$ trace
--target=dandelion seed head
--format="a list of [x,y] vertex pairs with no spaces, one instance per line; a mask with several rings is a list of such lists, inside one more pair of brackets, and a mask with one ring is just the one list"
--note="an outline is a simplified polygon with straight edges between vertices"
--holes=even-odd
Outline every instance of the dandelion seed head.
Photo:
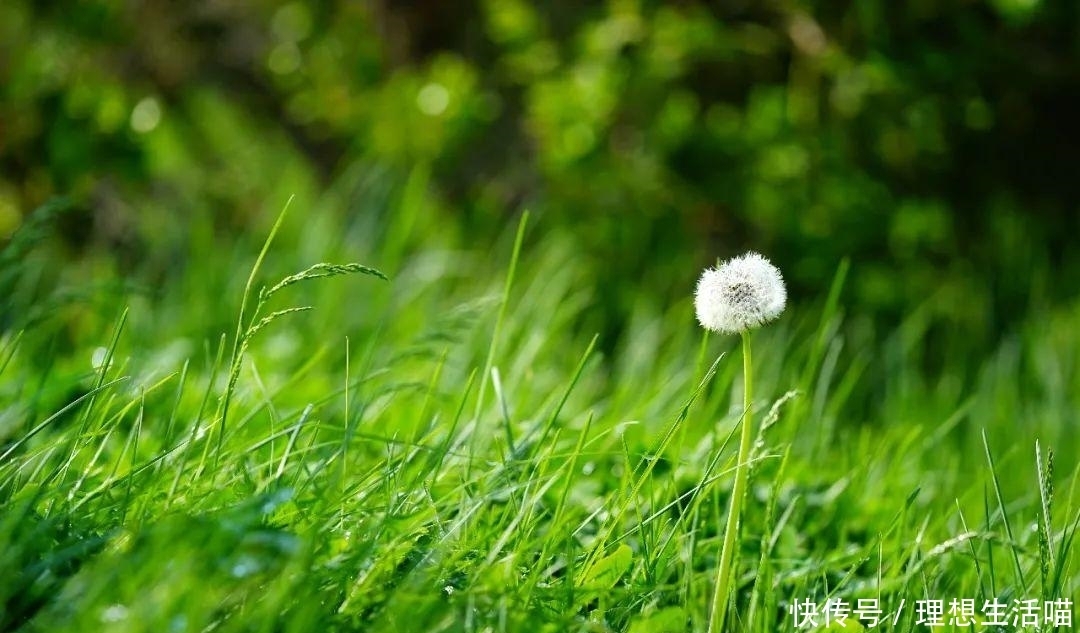
[[781,273],[772,263],[758,253],[751,252],[729,260],[714,268],[706,269],[699,280],[695,292],[695,307],[697,319],[704,328],[723,333],[736,333],[757,327],[774,319],[782,313],[786,304],[786,291]]

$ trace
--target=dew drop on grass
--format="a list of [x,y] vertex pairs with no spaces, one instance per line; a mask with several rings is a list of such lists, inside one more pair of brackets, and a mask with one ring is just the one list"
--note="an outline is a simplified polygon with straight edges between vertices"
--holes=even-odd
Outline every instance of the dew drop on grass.
[[186,615],[180,614],[171,619],[169,629],[170,633],[181,633],[188,630]]
[[96,370],[100,369],[104,363],[108,353],[108,350],[104,347],[99,346],[92,351],[91,361],[92,367]]
[[126,619],[128,615],[128,609],[124,605],[118,604],[113,604],[103,610],[100,621],[108,623],[118,622]]
[[245,556],[240,558],[232,569],[232,576],[239,578],[243,578],[251,575],[259,571],[261,567],[258,560],[250,556]]

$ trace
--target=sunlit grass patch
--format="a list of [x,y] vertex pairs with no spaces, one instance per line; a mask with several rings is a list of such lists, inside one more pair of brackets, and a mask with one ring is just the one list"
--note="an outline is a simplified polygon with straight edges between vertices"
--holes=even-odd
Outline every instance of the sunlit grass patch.
[[[489,250],[431,235],[429,251],[345,240],[331,222],[306,227],[328,246],[313,258],[286,233],[262,251],[200,249],[201,258],[152,295],[135,293],[129,301],[90,301],[70,311],[29,317],[42,298],[21,258],[8,260],[16,293],[7,295],[0,353],[0,629],[36,631],[705,631],[736,469],[743,372],[734,340],[700,338],[691,306],[692,270],[683,281],[687,299],[671,306],[642,299],[613,345],[594,336],[594,279],[570,236],[548,230],[540,218],[524,223]],[[843,310],[842,287],[853,262],[842,266],[820,301],[793,300],[790,316],[755,335],[752,460],[738,549],[741,565],[730,581],[728,631],[795,630],[795,603],[836,606],[874,599],[898,631],[919,631],[917,601],[973,599],[975,603],[1073,599],[1080,582],[1074,538],[1080,510],[1076,488],[1077,313],[1065,311],[1016,333],[985,358],[957,358],[931,378],[913,351],[919,314],[879,346],[867,347],[856,316]],[[394,249],[388,283],[323,261],[362,261],[378,269],[385,250]],[[186,275],[242,260],[246,266],[205,287]]]

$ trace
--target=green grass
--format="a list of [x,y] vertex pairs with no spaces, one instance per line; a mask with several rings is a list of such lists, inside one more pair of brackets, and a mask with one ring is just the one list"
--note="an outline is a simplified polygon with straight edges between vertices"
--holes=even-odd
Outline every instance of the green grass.
[[[222,245],[197,218],[182,245],[189,257],[154,286],[137,275],[120,275],[104,256],[49,272],[50,245],[16,240],[19,256],[4,258],[8,327],[0,347],[0,631],[704,631],[734,473],[741,402],[741,359],[737,337],[704,337],[692,317],[693,269],[671,283],[686,287],[686,300],[666,306],[641,296],[616,347],[603,350],[594,335],[594,281],[571,237],[537,217],[510,228],[497,245],[477,244],[437,230],[439,214],[410,194],[378,223],[309,208],[294,207],[273,231]],[[1080,509],[1077,489],[1080,311],[1075,305],[1036,316],[982,358],[953,358],[931,373],[922,356],[928,311],[919,309],[891,335],[881,336],[843,309],[844,278],[859,272],[853,261],[819,299],[795,300],[781,320],[755,333],[755,446],[727,624],[729,631],[792,631],[791,602],[877,598],[886,613],[906,604],[893,631],[916,631],[914,602],[923,599],[1075,599],[1080,588],[1080,558],[1074,540]],[[386,282],[359,265],[321,266],[326,262],[362,262],[388,274]]]

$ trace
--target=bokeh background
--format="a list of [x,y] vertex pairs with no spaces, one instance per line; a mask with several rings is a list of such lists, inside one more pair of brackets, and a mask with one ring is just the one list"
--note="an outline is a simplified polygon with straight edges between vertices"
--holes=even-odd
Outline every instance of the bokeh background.
[[[436,242],[483,252],[514,227],[523,208],[534,213],[530,241],[554,235],[590,266],[593,300],[579,327],[600,332],[602,349],[617,347],[635,304],[684,302],[701,267],[751,247],[768,255],[784,270],[796,302],[823,297],[843,260],[851,261],[841,301],[864,342],[878,341],[918,316],[907,337],[930,378],[952,359],[990,350],[1019,326],[1070,305],[1080,282],[1080,177],[1080,4],[1069,0],[861,0],[849,2],[611,0],[607,2],[328,0],[323,2],[110,0],[4,0],[0,5],[0,243],[35,222],[33,211],[63,195],[62,213],[41,222],[51,248],[37,279],[0,279],[4,293],[42,294],[66,274],[68,291],[92,293],[106,270],[146,293],[193,269],[191,260],[242,244],[260,244],[283,201],[294,194],[294,235],[312,218],[330,215],[343,230],[396,244],[373,264],[393,274],[397,261]],[[420,206],[426,211],[411,222],[388,217]],[[5,314],[7,326],[27,315]]]

